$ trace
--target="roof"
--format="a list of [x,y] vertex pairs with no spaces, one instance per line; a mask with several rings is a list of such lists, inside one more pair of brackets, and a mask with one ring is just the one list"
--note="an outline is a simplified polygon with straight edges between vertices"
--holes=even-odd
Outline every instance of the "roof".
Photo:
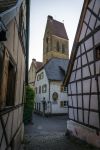
[[43,62],[36,61],[36,59],[32,59],[32,62],[30,67],[31,69],[31,66],[35,65],[34,66],[36,69],[36,73],[39,69],[40,71],[40,69],[43,65]]
[[14,6],[17,2],[17,0],[0,0],[0,13],[1,13],[9,9]]
[[36,62],[36,70],[38,71],[43,65],[43,63],[41,62]]
[[52,34],[57,36],[68,40],[68,37],[66,32],[65,27],[63,23],[56,20],[54,20],[52,16],[48,16],[48,21],[47,22],[49,27],[50,25],[50,28],[52,32]]
[[51,80],[63,81],[63,79],[64,79],[67,68],[67,67],[69,60],[65,59],[55,58],[53,58],[49,60],[47,64],[44,65],[44,68],[46,72],[47,76],[48,79]]

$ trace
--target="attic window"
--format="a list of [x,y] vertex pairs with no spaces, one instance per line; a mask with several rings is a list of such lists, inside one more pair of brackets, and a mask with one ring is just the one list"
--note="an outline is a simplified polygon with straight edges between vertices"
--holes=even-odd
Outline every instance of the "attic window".
[[100,45],[96,47],[96,60],[100,60]]

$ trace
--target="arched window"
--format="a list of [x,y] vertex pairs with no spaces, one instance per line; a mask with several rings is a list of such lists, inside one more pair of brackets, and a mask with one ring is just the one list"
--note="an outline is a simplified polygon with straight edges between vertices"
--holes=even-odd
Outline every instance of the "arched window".
[[59,43],[58,41],[56,47],[57,51],[59,51],[60,50]]
[[62,53],[65,53],[65,46],[66,45],[62,44]]

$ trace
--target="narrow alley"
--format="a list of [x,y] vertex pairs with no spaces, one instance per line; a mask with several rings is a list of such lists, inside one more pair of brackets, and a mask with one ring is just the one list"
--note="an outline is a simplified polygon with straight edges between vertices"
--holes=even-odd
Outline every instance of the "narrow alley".
[[66,117],[68,116],[58,116],[44,117],[34,114],[33,115],[33,124],[26,125],[25,127],[25,131],[24,148],[26,150],[98,150],[98,149],[91,146],[81,141],[74,138],[65,136],[66,128]]

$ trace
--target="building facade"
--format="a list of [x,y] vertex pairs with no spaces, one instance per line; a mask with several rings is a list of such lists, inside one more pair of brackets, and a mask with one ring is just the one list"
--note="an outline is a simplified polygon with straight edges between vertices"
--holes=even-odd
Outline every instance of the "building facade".
[[29,27],[29,19],[30,1],[21,0],[15,1],[17,0],[4,0],[6,1],[1,0],[0,3],[0,150],[4,150],[7,149],[12,150],[16,150],[20,149],[21,139],[22,141],[24,131],[23,118],[23,113],[24,93],[25,77],[26,77],[27,80],[27,75],[25,76],[26,72],[27,74],[28,58],[28,47]]
[[48,16],[45,32],[43,42],[43,63],[45,64],[49,60],[54,57],[56,58],[69,59],[69,42],[67,34],[65,29],[64,24],[56,20],[54,20],[52,16]]
[[68,86],[68,110],[69,118],[67,122],[67,128],[70,132],[71,133],[77,137],[86,141],[98,147],[100,147],[100,1],[98,0],[84,0],[83,8],[82,11],[79,23],[74,42],[70,60],[68,67],[68,72],[67,70],[66,76],[64,80],[64,86]]
[[32,59],[32,64],[31,62],[30,68],[28,74],[28,84],[34,89],[35,84],[36,72],[42,67],[43,63],[41,62],[36,61],[36,59]]
[[63,81],[66,69],[67,69],[66,66],[68,64],[68,60],[61,59],[55,58],[53,58],[47,62],[37,73],[36,75],[35,86],[36,95],[35,100],[35,112],[40,113],[44,115],[65,114],[67,114],[68,109],[67,108],[67,96],[66,98],[67,92],[62,90],[62,81]]

